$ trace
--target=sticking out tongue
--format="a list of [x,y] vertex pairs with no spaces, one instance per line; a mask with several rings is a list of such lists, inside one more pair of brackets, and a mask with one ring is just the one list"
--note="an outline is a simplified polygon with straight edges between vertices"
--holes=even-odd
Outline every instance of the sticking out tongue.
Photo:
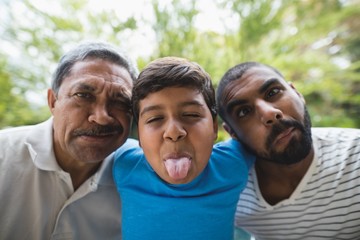
[[169,159],[165,160],[165,166],[170,177],[174,179],[175,180],[180,180],[186,177],[191,165],[191,161],[189,158],[183,157],[181,158],[173,159]]

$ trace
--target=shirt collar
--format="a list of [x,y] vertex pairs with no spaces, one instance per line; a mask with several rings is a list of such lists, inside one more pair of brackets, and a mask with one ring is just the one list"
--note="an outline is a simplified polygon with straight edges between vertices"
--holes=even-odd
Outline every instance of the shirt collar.
[[[53,116],[46,121],[36,125],[33,128],[25,141],[27,145],[32,159],[36,167],[43,170],[50,171],[63,171],[58,164],[54,153],[53,142]],[[113,153],[105,158],[97,172],[92,177],[95,184],[106,185],[114,185],[112,170],[114,155]]]
[[56,160],[53,148],[53,118],[51,117],[46,121],[41,123],[34,126],[27,137],[25,143],[28,147],[31,157],[36,167],[43,170],[52,171],[57,171],[61,169]]

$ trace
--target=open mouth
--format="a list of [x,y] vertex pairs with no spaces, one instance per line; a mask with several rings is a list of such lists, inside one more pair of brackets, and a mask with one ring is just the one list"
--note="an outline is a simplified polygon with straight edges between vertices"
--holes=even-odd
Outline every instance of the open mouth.
[[187,176],[191,166],[191,158],[187,156],[182,156],[184,157],[174,157],[168,158],[164,160],[164,164],[168,174],[171,178],[175,180],[179,180],[183,179]]

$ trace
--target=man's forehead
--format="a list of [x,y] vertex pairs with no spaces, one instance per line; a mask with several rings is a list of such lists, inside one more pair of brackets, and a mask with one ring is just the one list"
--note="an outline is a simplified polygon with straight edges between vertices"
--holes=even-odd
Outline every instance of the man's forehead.
[[83,91],[90,92],[94,94],[101,94],[105,91],[109,96],[118,97],[131,97],[132,83],[133,82],[120,81],[122,82],[112,81],[106,81],[105,79],[101,78],[91,78],[84,76],[81,78],[79,78],[74,81],[70,81],[69,84],[69,91]]
[[282,76],[273,69],[270,68],[266,66],[254,66],[246,71],[242,76],[235,80],[229,83],[227,90],[230,91],[235,88],[239,91],[241,90],[244,91],[258,91],[265,85],[270,81],[274,83],[275,82],[279,83],[280,84],[285,85],[287,84],[285,80]]
[[254,96],[262,93],[268,86],[276,83],[285,85],[286,81],[276,72],[272,69],[266,66],[254,66],[246,71],[242,76],[231,82],[228,85],[225,89],[223,96],[223,103],[226,105],[241,102],[246,102],[247,97],[254,97]]
[[266,66],[256,66],[249,68],[243,75],[241,78],[242,79],[251,78],[255,78],[259,80],[261,79],[264,80],[275,77],[278,78],[282,78],[282,76],[280,75],[272,69]]
[[96,89],[107,88],[121,89],[128,88],[132,88],[132,82],[126,81],[119,79],[118,81],[113,79],[110,81],[105,79],[105,78],[98,76],[99,77],[92,76],[88,76],[84,75],[74,80],[70,80],[70,84],[74,87],[84,87]]
[[85,77],[90,79],[93,78],[97,78],[102,79],[106,81],[113,82],[128,82],[132,87],[132,80],[131,75],[125,67],[109,61],[101,59],[88,59],[83,61],[79,61],[75,63],[70,71],[68,78],[74,79],[81,78]]

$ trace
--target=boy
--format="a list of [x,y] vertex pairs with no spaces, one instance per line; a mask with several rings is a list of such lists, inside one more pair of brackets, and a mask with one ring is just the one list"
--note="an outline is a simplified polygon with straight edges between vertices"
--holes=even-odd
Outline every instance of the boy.
[[213,148],[213,144],[217,137],[217,115],[214,90],[209,75],[197,64],[181,58],[167,57],[152,61],[140,74],[133,88],[132,103],[134,118],[138,125],[139,143],[129,140],[125,147],[118,149],[115,155],[114,177],[122,202],[122,220],[123,238],[127,240],[142,239],[217,239],[224,240],[233,238],[234,213],[239,196],[247,181],[247,173],[254,157],[247,154],[240,144],[233,140],[218,144]]

